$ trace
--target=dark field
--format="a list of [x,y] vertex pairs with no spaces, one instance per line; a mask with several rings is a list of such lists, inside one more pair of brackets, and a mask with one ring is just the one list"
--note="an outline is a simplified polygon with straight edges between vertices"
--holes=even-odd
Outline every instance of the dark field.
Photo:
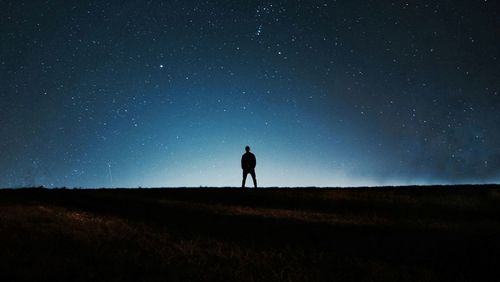
[[59,189],[32,189],[0,190],[0,274],[3,281],[29,280],[48,281],[412,281],[498,281],[500,274],[500,186],[446,186],[438,187],[327,189],[126,189],[77,190]]

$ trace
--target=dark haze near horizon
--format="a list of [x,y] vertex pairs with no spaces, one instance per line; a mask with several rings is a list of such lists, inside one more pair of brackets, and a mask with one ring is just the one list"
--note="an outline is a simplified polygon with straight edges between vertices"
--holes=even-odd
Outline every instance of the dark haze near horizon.
[[358,185],[499,182],[500,176],[500,6],[494,1],[189,1],[7,1],[0,3],[0,187],[29,186],[33,185],[82,187],[153,186],[238,186],[241,181],[239,161],[245,145],[250,145],[257,158],[257,176],[261,186],[343,186]]

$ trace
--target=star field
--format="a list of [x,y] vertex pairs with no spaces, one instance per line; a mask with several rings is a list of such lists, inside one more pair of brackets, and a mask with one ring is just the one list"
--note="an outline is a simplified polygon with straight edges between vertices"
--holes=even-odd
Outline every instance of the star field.
[[61,187],[237,186],[241,183],[240,158],[246,144],[250,145],[257,158],[257,177],[261,186],[334,186],[404,184],[498,183],[500,179],[500,22],[499,5],[494,1],[240,1],[48,1],[3,1],[0,5],[0,187],[38,186]]

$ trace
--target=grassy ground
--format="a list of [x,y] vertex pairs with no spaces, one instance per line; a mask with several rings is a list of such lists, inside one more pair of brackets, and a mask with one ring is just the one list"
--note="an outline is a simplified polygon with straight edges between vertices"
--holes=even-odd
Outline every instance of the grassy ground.
[[98,190],[40,189],[0,190],[0,271],[3,281],[26,280],[49,281],[495,281],[500,275],[500,186],[449,187],[338,189],[103,189]]

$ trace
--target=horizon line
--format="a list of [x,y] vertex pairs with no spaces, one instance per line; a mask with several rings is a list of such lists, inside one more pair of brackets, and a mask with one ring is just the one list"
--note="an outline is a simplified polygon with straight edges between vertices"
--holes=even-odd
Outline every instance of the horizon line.
[[440,187],[481,186],[500,186],[500,183],[486,183],[482,184],[474,183],[465,183],[463,184],[419,184],[397,185],[377,185],[369,186],[365,185],[355,186],[265,186],[256,188],[250,187],[245,187],[245,188],[234,186],[166,186],[158,187],[160,186],[146,187],[139,186],[129,187],[86,187],[76,186],[70,187],[66,186],[54,187],[47,187],[43,185],[35,186],[9,187],[0,187],[1,190],[12,189],[69,189],[73,190],[80,189],[120,189],[234,189],[247,190],[270,189],[347,189],[351,188],[355,189],[364,188],[411,188],[415,187],[419,188],[432,187]]

